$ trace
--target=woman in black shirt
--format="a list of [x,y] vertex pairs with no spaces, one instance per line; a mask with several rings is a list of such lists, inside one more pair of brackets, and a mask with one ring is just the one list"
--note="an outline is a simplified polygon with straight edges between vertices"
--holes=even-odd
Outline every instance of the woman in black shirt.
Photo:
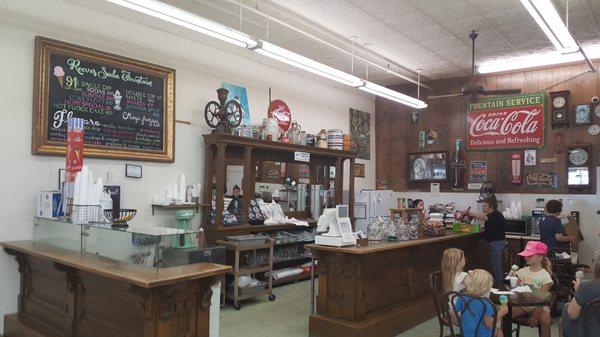
[[495,198],[485,198],[482,202],[483,213],[473,212],[468,209],[467,214],[475,218],[485,221],[485,226],[484,237],[488,243],[491,257],[492,273],[494,277],[496,287],[501,286],[504,278],[504,273],[502,269],[502,255],[506,246],[505,234],[506,228],[506,221],[501,212],[497,210],[497,202]]

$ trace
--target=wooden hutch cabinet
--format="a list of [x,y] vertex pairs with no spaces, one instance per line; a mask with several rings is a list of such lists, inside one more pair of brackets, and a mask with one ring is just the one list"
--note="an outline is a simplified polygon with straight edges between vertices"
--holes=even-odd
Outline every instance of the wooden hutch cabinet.
[[[335,167],[334,188],[332,192],[333,204],[343,204],[343,197],[344,163],[349,161],[349,181],[348,185],[350,217],[353,218],[354,194],[354,168],[355,156],[354,152],[336,150],[284,143],[223,134],[208,134],[203,136],[205,144],[205,172],[203,201],[210,206],[203,214],[202,223],[208,243],[213,243],[228,236],[264,232],[286,230],[296,228],[295,224],[259,225],[251,225],[246,223],[225,226],[221,215],[225,207],[224,203],[224,196],[226,192],[227,165],[243,166],[242,188],[243,192],[242,210],[247,211],[251,199],[255,197],[256,182],[262,177],[262,172],[270,167],[264,163],[305,164],[309,166],[309,185],[318,184],[330,187],[329,167]],[[307,219],[312,228],[316,225],[316,219],[311,219],[310,209],[285,212],[288,216],[303,220]],[[310,154],[310,162],[295,162],[295,152],[305,152]],[[214,196],[215,219],[211,222],[211,210]],[[279,183],[279,179],[271,178],[266,182]],[[290,174],[294,175],[297,170],[290,170]],[[258,180],[257,170],[260,174]]]

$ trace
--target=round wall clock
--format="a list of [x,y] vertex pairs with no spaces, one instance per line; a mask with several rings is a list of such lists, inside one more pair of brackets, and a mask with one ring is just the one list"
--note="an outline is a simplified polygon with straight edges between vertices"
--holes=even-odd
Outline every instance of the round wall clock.
[[568,159],[571,164],[577,166],[582,166],[586,164],[589,158],[589,156],[587,152],[587,150],[580,148],[575,148],[571,150],[570,150],[568,155]]
[[560,108],[564,107],[566,103],[566,99],[564,97],[560,96],[554,98],[552,103],[555,108]]
[[424,179],[425,177],[426,172],[427,168],[425,167],[427,166],[425,160],[422,158],[418,158],[414,161],[413,168],[414,174],[416,179]]

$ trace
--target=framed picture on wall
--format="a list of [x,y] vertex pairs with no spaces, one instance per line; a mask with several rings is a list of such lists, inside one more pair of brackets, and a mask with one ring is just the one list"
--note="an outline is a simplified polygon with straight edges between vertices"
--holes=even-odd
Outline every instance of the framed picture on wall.
[[409,180],[413,182],[446,181],[448,178],[448,152],[426,152],[424,153],[409,153]]
[[592,122],[592,118],[591,105],[589,104],[578,104],[580,105],[575,105],[574,110],[574,125],[577,126],[590,125]]
[[355,177],[362,178],[366,177],[365,176],[365,164],[357,163],[355,163],[354,166]]

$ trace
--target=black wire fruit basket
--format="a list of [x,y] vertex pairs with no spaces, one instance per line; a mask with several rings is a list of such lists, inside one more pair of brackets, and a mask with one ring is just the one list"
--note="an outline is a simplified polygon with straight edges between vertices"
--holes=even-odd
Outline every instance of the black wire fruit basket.
[[133,209],[104,209],[104,215],[108,220],[112,222],[112,226],[117,227],[128,227],[127,222],[131,220],[136,216],[137,210]]

